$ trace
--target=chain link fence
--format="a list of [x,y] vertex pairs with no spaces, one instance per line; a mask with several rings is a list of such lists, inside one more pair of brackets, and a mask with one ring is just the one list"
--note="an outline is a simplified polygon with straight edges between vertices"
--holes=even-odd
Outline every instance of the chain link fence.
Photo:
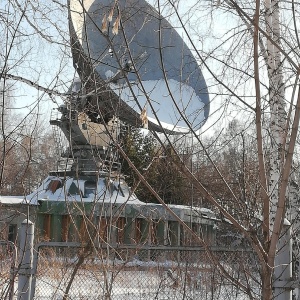
[[[70,245],[58,243],[40,244],[37,250],[37,257],[36,274],[34,278],[35,290],[34,299],[112,299],[116,300],[155,299],[256,299],[260,291],[260,284],[256,257],[252,252],[244,250],[214,249],[212,253],[218,265],[211,262],[208,254],[203,248],[173,247],[148,247],[142,246],[112,247],[108,246],[97,248],[83,248],[78,245]],[[224,276],[220,269],[227,270],[229,277]],[[251,290],[245,290],[251,286]]]
[[16,270],[15,266],[16,262],[16,250],[15,246],[12,242],[8,241],[0,241],[0,299],[12,299],[14,298],[15,288],[14,290],[15,285],[14,283],[16,275],[15,270]]

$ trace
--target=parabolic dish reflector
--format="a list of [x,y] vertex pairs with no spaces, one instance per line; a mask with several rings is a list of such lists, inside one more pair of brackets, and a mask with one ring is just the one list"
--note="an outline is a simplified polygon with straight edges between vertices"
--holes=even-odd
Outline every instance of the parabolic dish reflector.
[[198,130],[205,122],[209,113],[209,97],[206,84],[196,59],[181,37],[165,18],[158,14],[155,8],[144,0],[88,0],[82,1],[70,0],[70,29],[74,64],[84,85],[88,91],[94,88],[96,83],[97,95],[91,102],[109,116],[114,115],[133,125],[141,125],[140,116],[143,110],[146,111],[150,129],[160,131],[164,129],[170,132],[187,132],[188,123],[194,130]]

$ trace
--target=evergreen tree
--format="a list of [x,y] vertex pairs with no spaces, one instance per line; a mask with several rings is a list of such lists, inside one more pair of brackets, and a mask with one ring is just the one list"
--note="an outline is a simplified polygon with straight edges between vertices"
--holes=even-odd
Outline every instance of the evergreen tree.
[[[124,151],[137,168],[165,202],[169,204],[189,204],[186,191],[187,185],[186,181],[172,160],[177,156],[171,154],[171,148],[167,147],[162,148],[158,146],[154,137],[150,133],[146,134],[142,133],[141,130],[133,127],[128,127],[121,137],[121,141]],[[141,201],[146,202],[157,203],[157,199],[152,195],[142,183],[140,183],[138,178],[125,159],[122,161],[122,172],[124,175],[127,183],[131,188],[135,189],[135,193]]]

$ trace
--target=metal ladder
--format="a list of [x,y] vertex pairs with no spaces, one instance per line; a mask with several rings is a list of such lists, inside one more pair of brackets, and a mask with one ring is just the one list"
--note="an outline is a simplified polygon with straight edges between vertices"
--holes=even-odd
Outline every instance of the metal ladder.
[[[55,149],[56,154],[58,159],[60,158],[63,150],[62,139],[62,133],[59,129],[58,126],[53,124],[52,127],[53,138],[56,146]],[[53,120],[59,121],[59,112],[55,109],[51,110],[50,123],[51,124]]]

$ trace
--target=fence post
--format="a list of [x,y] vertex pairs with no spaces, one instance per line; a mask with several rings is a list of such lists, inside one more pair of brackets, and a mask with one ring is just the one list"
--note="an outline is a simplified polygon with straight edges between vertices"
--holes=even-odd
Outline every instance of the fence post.
[[18,278],[18,300],[30,300],[31,288],[32,277],[33,261],[33,250],[34,228],[34,224],[30,220],[26,219],[21,223],[20,234],[20,250]]
[[291,226],[290,222],[285,218],[282,228],[282,235],[278,241],[277,250],[277,254],[275,258],[274,281],[273,285],[274,287],[274,300],[291,300],[292,298],[291,279],[292,281],[292,249],[291,230]]

